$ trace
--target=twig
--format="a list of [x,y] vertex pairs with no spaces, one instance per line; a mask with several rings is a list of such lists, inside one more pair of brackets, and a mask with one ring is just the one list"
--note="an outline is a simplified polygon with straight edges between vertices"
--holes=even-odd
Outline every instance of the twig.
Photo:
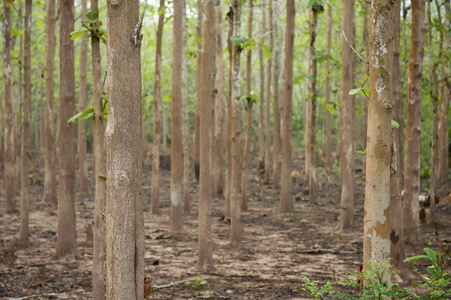
[[183,280],[185,281],[180,281],[164,285],[160,285],[152,286],[152,289],[160,289],[169,287],[180,284],[184,283],[190,280]]
[[342,33],[346,41],[351,48],[358,56],[362,61],[368,64],[368,62],[363,59],[360,55],[353,47],[349,42],[343,30],[342,29]]
[[27,296],[19,298],[11,298],[8,300],[22,300],[34,298],[41,297],[49,297],[56,296],[56,294],[55,293],[51,293],[49,294],[45,294],[35,295]]

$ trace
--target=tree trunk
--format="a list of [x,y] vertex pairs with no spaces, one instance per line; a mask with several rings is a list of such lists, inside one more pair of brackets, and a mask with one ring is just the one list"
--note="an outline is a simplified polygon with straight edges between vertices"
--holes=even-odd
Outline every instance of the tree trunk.
[[75,81],[74,58],[74,44],[69,35],[74,29],[74,0],[60,0],[60,13],[61,13],[60,26],[60,100],[58,126],[59,130],[58,143],[58,175],[59,179],[58,184],[58,223],[57,240],[55,257],[59,258],[67,255],[71,256],[75,256],[77,251],[76,228],[75,197],[75,127],[67,125],[67,120],[75,114]]
[[279,101],[278,97],[279,93],[279,83],[280,61],[280,53],[278,45],[275,45],[274,40],[278,41],[278,18],[277,14],[278,10],[278,1],[275,1],[274,4],[276,13],[273,12],[270,18],[271,29],[274,33],[270,37],[271,48],[274,49],[274,60],[273,77],[274,81],[273,92],[273,133],[274,131],[273,140],[273,185],[276,190],[280,187],[280,175],[279,148],[280,144],[279,129],[280,122],[279,117]]
[[55,43],[55,0],[48,0],[47,9],[46,32],[47,41],[46,44],[46,70],[45,74],[46,86],[45,123],[45,157],[44,190],[43,202],[54,205],[57,203],[56,190],[55,159],[55,146],[54,123],[54,83],[53,79],[54,69]]
[[406,129],[405,165],[404,178],[404,191],[403,212],[405,235],[410,241],[414,243],[420,240],[419,223],[419,210],[420,168],[420,145],[421,123],[421,104],[422,70],[424,51],[424,38],[425,0],[411,0],[412,12],[412,16],[411,37],[408,82],[407,106]]
[[221,1],[217,1],[216,6],[216,80],[215,87],[217,91],[215,96],[214,121],[214,140],[213,147],[212,164],[214,195],[218,196],[223,192],[224,186],[222,171],[224,161],[223,157],[224,143],[223,135],[224,137],[224,107],[223,103],[224,93],[224,71],[223,48],[223,28],[222,24],[223,20],[221,4]]
[[[152,173],[151,186],[151,212],[154,214],[159,214],[159,173],[160,151],[160,111],[159,106],[161,102],[161,67],[162,45],[164,18],[164,12],[159,15],[158,24],[156,46],[155,69],[154,99],[153,115],[154,113],[153,141]],[[165,6],[165,0],[160,0],[160,7]]]
[[[212,188],[211,167],[211,150],[212,125],[213,119],[212,113],[211,97],[213,94],[214,63],[215,55],[214,51],[202,51],[201,79],[200,110],[200,177],[199,200],[199,243],[198,264],[199,268],[209,270],[214,269],[212,247],[213,242],[212,229],[212,218],[211,214],[212,208],[212,198],[213,192]],[[206,49],[214,49],[215,45],[215,5],[214,0],[205,0],[205,17],[203,37],[203,47]]]
[[402,150],[403,140],[403,123],[402,118],[403,106],[401,90],[400,57],[400,1],[396,1],[393,6],[392,10],[393,20],[393,65],[391,78],[392,82],[393,118],[399,125],[399,129],[393,129],[392,135],[393,141],[393,157],[396,163],[396,169],[395,174],[392,174],[390,180],[390,256],[393,259],[392,264],[399,269],[403,266],[403,262],[405,258],[404,237],[404,229],[402,217],[402,186],[403,154]]
[[183,228],[183,208],[182,204],[183,172],[182,126],[182,90],[181,85],[182,81],[181,70],[183,58],[183,5],[182,1],[176,1],[174,5],[173,38],[173,56],[172,79],[172,98],[171,139],[171,204],[170,213],[171,233],[176,235],[181,233]]
[[[242,166],[241,183],[241,210],[246,211],[248,206],[247,203],[247,172],[249,164],[250,147],[251,143],[252,123],[252,109],[253,101],[251,97],[252,90],[251,81],[251,73],[252,55],[252,51],[248,51],[246,55],[246,95],[245,97],[247,101],[247,120],[246,139],[244,149]],[[252,39],[252,32],[253,10],[253,1],[248,1],[249,8],[248,13],[248,39]]]
[[167,116],[165,103],[162,101],[160,101],[160,102],[162,109],[163,128],[162,129],[162,143],[163,141],[162,148],[162,152],[165,154],[169,153],[168,152],[168,144],[167,140],[168,134],[168,121]]
[[144,299],[144,231],[141,189],[142,181],[142,162],[141,158],[142,144],[142,128],[141,61],[140,56],[142,16],[139,16],[139,0],[122,1],[118,0],[110,0],[107,5],[107,17],[108,31],[107,48],[109,112],[106,132],[107,144],[107,178],[106,237],[107,276],[106,299],[130,299],[139,300]]
[[[326,153],[325,168],[327,173],[331,175],[332,165],[332,114],[326,108]],[[327,7],[327,46],[326,55],[330,56],[331,52],[332,27],[332,7],[328,2]],[[325,85],[325,101],[326,105],[331,105],[330,98],[330,59],[327,59],[325,63],[326,74]]]
[[316,201],[316,187],[317,183],[316,174],[316,160],[315,156],[316,148],[316,118],[317,102],[316,100],[317,94],[316,90],[317,64],[315,44],[316,40],[317,14],[323,9],[319,4],[315,4],[310,8],[308,9],[309,29],[309,45],[307,51],[308,68],[307,73],[311,76],[307,81],[307,89],[306,89],[309,100],[308,101],[308,129],[307,133],[309,142],[306,158],[309,168],[305,170],[308,178],[309,186],[309,202],[313,205]]
[[[368,99],[364,96],[362,100],[363,101],[362,118],[363,116],[362,133],[362,148],[364,152],[367,147],[367,139],[368,117]],[[365,12],[364,17],[363,42],[365,51],[365,59],[368,63],[369,59],[369,38],[368,25],[369,19],[368,21],[368,16]],[[366,175],[366,158],[364,155],[362,158],[362,173]],[[369,73],[369,64],[365,62],[365,72],[364,77]],[[367,4],[362,4],[365,5]]]
[[[86,195],[90,194],[89,193],[87,177],[88,167],[86,157],[86,120],[78,120],[78,161],[79,165],[80,187],[80,192]],[[80,52],[80,70],[79,93],[79,100],[78,107],[79,111],[84,111],[86,108],[86,99],[87,95],[86,93],[87,83],[86,79],[87,51],[87,41],[84,34],[81,41]],[[81,12],[82,20],[86,19],[85,15],[87,11],[87,7],[86,0],[81,0],[81,7],[82,5]]]
[[24,246],[28,245],[29,225],[29,170],[28,155],[30,140],[31,101],[31,24],[32,0],[26,0],[25,17],[24,51],[24,107],[22,141],[21,181],[21,194],[20,217],[19,245]]
[[14,117],[12,98],[12,76],[10,52],[11,50],[11,31],[10,8],[6,4],[6,0],[5,0],[3,8],[3,56],[4,90],[5,108],[4,149],[5,153],[4,160],[4,181],[5,187],[6,209],[6,213],[14,213],[17,211],[15,197],[15,163],[16,159],[15,152]]
[[[18,97],[15,106],[13,102],[13,109],[16,113],[14,117],[15,125],[15,153],[16,157],[15,172],[15,186],[16,190],[15,194],[21,194],[21,170],[22,166],[21,153],[21,143],[22,125],[23,93],[23,68],[19,65],[18,71],[19,75],[18,84]],[[16,28],[22,28],[22,21],[23,17],[22,10],[22,0],[17,3],[18,7],[18,16],[16,26]],[[23,56],[23,34],[20,34],[19,43],[19,57],[22,58]],[[17,37],[13,36],[12,49],[14,52],[16,38]],[[17,98],[16,97],[13,92],[13,98]],[[36,132],[39,133],[38,129]]]
[[370,53],[369,94],[367,168],[364,210],[364,248],[363,253],[364,269],[372,269],[369,260],[383,264],[390,255],[390,229],[389,225],[390,207],[390,176],[396,168],[392,165],[397,163],[392,159],[392,155],[396,155],[396,145],[393,145],[394,152],[392,149],[392,130],[396,130],[391,127],[393,104],[391,78],[386,74],[391,74],[393,58],[392,51],[386,51],[393,47],[393,2],[389,0],[371,2]]
[[354,187],[355,165],[354,132],[355,109],[354,104],[354,96],[349,95],[349,92],[354,86],[353,80],[355,71],[354,54],[350,46],[347,41],[353,45],[354,35],[355,30],[354,17],[355,13],[354,8],[354,0],[343,0],[343,17],[342,21],[343,27],[343,31],[346,37],[342,37],[343,57],[342,75],[341,118],[340,165],[341,187],[341,200],[340,221],[337,227],[339,229],[347,229],[353,225],[354,202]]
[[[103,91],[102,84],[101,61],[100,42],[97,37],[91,37],[92,56],[91,61],[92,67],[93,95],[95,115],[94,130],[93,129],[94,141],[95,177],[95,198],[94,221],[93,265],[92,277],[93,283],[93,300],[105,300],[106,285],[104,268],[106,256],[106,248],[105,241],[106,227],[104,218],[106,202],[105,194],[106,190],[106,180],[99,175],[106,173],[104,141],[105,143],[105,122],[103,116],[103,105],[102,101]],[[91,11],[98,11],[98,0],[91,0]]]
[[[196,58],[196,99],[195,116],[194,141],[193,148],[194,164],[195,178],[199,183],[199,173],[200,167],[199,162],[200,148],[200,110],[201,76],[201,60],[202,56],[199,54]],[[203,9],[203,5],[202,0],[197,0],[198,17],[197,32],[198,38],[202,37],[202,31]],[[202,45],[198,39],[197,47],[200,52],[202,49]]]
[[[270,164],[271,146],[270,123],[270,116],[271,96],[272,62],[272,58],[268,58],[267,67],[267,71],[266,94],[266,114],[265,131],[266,139],[265,162],[265,170],[264,183],[269,185]],[[273,0],[269,0],[269,19],[271,25],[272,14],[273,16],[272,8]],[[270,43],[268,47],[269,51],[272,51],[271,45],[271,41],[273,38],[273,34],[272,29],[270,24],[270,34],[269,32]],[[263,23],[266,24],[266,19],[264,15],[263,19]]]
[[281,189],[280,212],[283,213],[288,213],[293,211],[292,185],[291,170],[292,146],[291,142],[292,134],[292,111],[293,89],[293,62],[294,40],[295,12],[295,0],[287,0],[287,20],[285,34],[285,58],[284,81],[283,118],[281,135],[282,133],[282,154],[281,177]]
[[[264,164],[265,162],[265,142],[264,131],[265,125],[264,121],[265,87],[265,71],[263,51],[262,47],[259,47],[259,52],[260,78],[260,94],[258,104],[259,110],[258,133],[258,163],[257,170],[259,173],[265,170]],[[265,25],[263,21],[260,25],[261,27],[261,31],[260,35],[265,35],[266,31]],[[265,10],[263,5],[262,10],[263,19],[265,20]],[[265,43],[264,39],[263,37],[261,43]]]
[[[231,165],[231,198],[230,202],[231,212],[231,227],[230,231],[232,248],[237,249],[241,247],[242,232],[241,225],[241,202],[240,191],[241,163],[240,159],[242,154],[240,142],[241,140],[241,116],[240,101],[241,97],[240,88],[240,55],[242,50],[241,45],[233,44],[232,59],[231,70],[232,68],[232,111],[230,112],[232,116],[232,133],[231,137],[232,141],[231,150],[232,158]],[[233,12],[233,32],[232,36],[241,36],[241,14],[242,0],[233,0],[231,8]]]

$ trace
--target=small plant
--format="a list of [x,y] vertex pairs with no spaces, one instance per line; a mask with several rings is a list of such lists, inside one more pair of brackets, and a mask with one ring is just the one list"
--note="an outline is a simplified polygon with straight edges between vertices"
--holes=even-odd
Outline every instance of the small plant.
[[203,285],[206,285],[207,283],[207,281],[206,280],[202,280],[198,277],[194,278],[194,281],[188,281],[184,283],[187,285],[194,285],[195,287],[199,287]]
[[202,298],[206,299],[210,298],[213,294],[213,292],[208,290],[207,291],[199,292],[203,295]]
[[423,237],[423,241],[424,241],[426,245],[430,246],[432,243],[430,239],[427,235],[424,235]]
[[324,297],[332,293],[331,292],[332,287],[330,282],[327,282],[324,286],[320,287],[315,283],[310,281],[308,277],[304,277],[306,281],[302,286],[302,290],[307,292],[316,299],[325,299]]

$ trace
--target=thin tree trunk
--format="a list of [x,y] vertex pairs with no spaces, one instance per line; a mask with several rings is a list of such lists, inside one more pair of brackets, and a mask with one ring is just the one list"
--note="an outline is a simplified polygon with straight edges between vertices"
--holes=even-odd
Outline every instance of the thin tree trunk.
[[224,186],[222,171],[224,161],[223,156],[224,144],[223,140],[224,132],[224,106],[223,102],[224,94],[224,71],[223,48],[223,28],[222,24],[223,18],[222,14],[221,1],[217,1],[216,6],[216,80],[215,87],[217,91],[215,97],[214,118],[215,116],[214,125],[214,137],[212,162],[213,164],[212,168],[213,176],[214,195],[218,196],[223,192]]
[[[259,109],[258,134],[258,163],[257,170],[259,173],[265,170],[264,164],[265,162],[265,144],[264,129],[265,125],[264,120],[264,115],[265,93],[265,81],[264,60],[263,51],[262,47],[259,47],[259,51],[260,75],[260,94],[258,103]],[[264,22],[260,23],[261,31],[260,35],[264,35],[266,31]],[[265,20],[265,10],[263,5],[262,10],[263,19]],[[264,38],[262,38],[263,45],[265,42]]]
[[342,78],[341,122],[340,161],[341,191],[341,201],[340,220],[337,229],[347,229],[353,225],[354,202],[354,187],[355,166],[354,133],[355,110],[354,103],[354,96],[349,95],[349,91],[354,87],[353,81],[355,71],[354,54],[348,42],[353,44],[355,28],[354,19],[355,12],[354,9],[354,0],[343,0],[343,17],[342,21],[343,27],[343,31],[346,36],[342,38],[343,55]]
[[[270,164],[271,146],[270,123],[270,116],[271,96],[272,62],[272,58],[268,58],[267,67],[267,71],[266,94],[266,110],[265,133],[266,137],[265,164],[265,170],[264,183],[269,185]],[[272,51],[271,42],[273,39],[273,32],[271,26],[271,21],[273,13],[272,10],[272,5],[274,0],[269,0],[269,9],[270,31],[269,35],[270,43],[268,47],[270,51]],[[263,19],[263,23],[266,24],[266,19],[264,15]],[[264,25],[264,26],[266,30],[266,26]]]
[[406,141],[405,154],[404,188],[403,215],[404,221],[405,235],[410,241],[414,243],[420,240],[419,223],[419,201],[418,203],[420,184],[420,145],[421,123],[421,104],[422,70],[424,51],[424,38],[425,0],[411,0],[412,11],[411,40],[410,49],[408,90],[407,99]]
[[[21,194],[21,170],[22,166],[21,153],[21,139],[22,129],[22,119],[23,111],[22,113],[23,103],[23,68],[19,65],[18,71],[19,75],[18,84],[18,100],[16,104],[13,103],[13,109],[18,112],[14,115],[15,125],[15,131],[16,135],[15,140],[15,148],[16,162],[15,166],[16,178],[15,182],[16,194],[18,193]],[[18,6],[19,6],[18,13],[17,24],[17,28],[22,28],[22,21],[23,17],[22,10],[22,1],[19,1]],[[19,43],[19,57],[22,58],[23,56],[23,34],[20,34]],[[13,35],[12,48],[14,52],[16,38]],[[13,97],[16,98],[16,97],[13,92]],[[38,133],[38,130],[35,131]]]
[[142,180],[142,161],[141,157],[142,145],[142,128],[141,61],[140,57],[142,16],[139,15],[139,0],[133,0],[123,1],[113,0],[107,3],[107,19],[108,29],[107,33],[108,95],[108,108],[109,112],[106,132],[107,144],[107,178],[106,237],[107,276],[106,299],[124,299],[140,300],[144,299],[144,228],[141,190]]
[[25,83],[24,92],[24,109],[23,122],[22,145],[21,187],[20,223],[19,240],[19,245],[24,246],[28,245],[29,225],[29,170],[28,155],[30,140],[31,101],[31,24],[32,0],[26,0],[25,17],[24,51],[24,79]]
[[168,121],[166,109],[166,106],[164,102],[163,102],[160,97],[160,102],[162,109],[162,119],[163,123],[162,130],[162,143],[163,141],[162,148],[162,152],[165,154],[169,153],[168,152],[168,144],[167,140],[168,134]]
[[182,125],[182,89],[181,85],[182,81],[181,70],[183,58],[183,5],[182,1],[176,1],[174,4],[173,39],[173,56],[172,79],[172,98],[171,139],[171,204],[170,213],[171,233],[176,235],[181,233],[183,228],[183,207],[182,203],[183,173]]
[[292,168],[291,162],[292,150],[291,137],[292,139],[292,113],[293,91],[293,62],[294,40],[295,12],[295,0],[287,0],[287,17],[285,35],[285,58],[284,81],[283,118],[281,135],[282,133],[282,154],[281,177],[281,189],[280,212],[283,213],[288,213],[293,211],[292,184],[291,172]]
[[[154,114],[153,141],[153,153],[152,168],[151,191],[151,212],[154,214],[159,214],[159,173],[160,151],[160,111],[159,107],[161,102],[161,67],[162,45],[164,18],[164,13],[159,15],[158,23],[156,47],[155,70],[154,99],[153,114]],[[160,0],[160,7],[165,6],[165,0]]]
[[[213,118],[212,113],[211,97],[213,89],[214,67],[215,54],[214,51],[202,51],[201,81],[200,108],[200,178],[199,201],[199,243],[198,264],[199,268],[209,270],[214,269],[212,243],[213,245],[212,226],[212,218],[211,214],[212,208],[212,198],[213,192],[212,188],[211,167],[211,161],[212,153],[211,148],[212,126]],[[214,49],[215,45],[215,5],[214,0],[205,0],[205,16],[203,38],[202,37],[204,49]]]
[[393,127],[391,125],[393,104],[391,85],[391,79],[386,75],[391,73],[393,65],[393,52],[386,50],[393,47],[393,4],[391,0],[372,1],[371,9],[370,41],[372,41],[370,48],[369,98],[368,125],[367,171],[364,210],[364,248],[363,252],[364,270],[372,269],[369,260],[383,264],[390,255],[390,177],[394,169],[392,155],[396,155],[391,149]]
[[[231,150],[232,157],[231,166],[231,198],[230,202],[231,212],[231,227],[230,232],[232,248],[237,249],[241,247],[242,232],[241,225],[241,199],[240,195],[241,169],[241,147],[240,143],[241,139],[241,116],[240,101],[241,97],[240,88],[240,55],[242,50],[241,45],[233,44],[232,59],[231,70],[232,68],[232,111],[230,112],[232,116],[232,133],[231,137],[232,141]],[[233,36],[241,36],[241,14],[242,0],[233,0],[231,8],[233,12]]]
[[[86,120],[78,120],[78,157],[80,185],[80,192],[86,195],[90,194],[89,193],[87,177],[88,167],[86,157]],[[86,95],[87,83],[86,79],[87,51],[87,41],[83,35],[81,43],[80,50],[80,70],[79,93],[79,100],[78,107],[79,111],[84,111],[86,108],[86,101],[87,93]],[[85,19],[85,15],[87,11],[87,7],[86,0],[82,0],[81,3],[82,8],[81,9],[82,20]]]
[[46,46],[46,70],[45,74],[46,86],[45,117],[45,155],[44,190],[43,202],[53,205],[56,205],[57,201],[56,192],[55,157],[55,146],[54,123],[54,83],[53,79],[54,69],[55,43],[55,0],[48,0],[47,9],[46,32],[47,41]]
[[[199,162],[200,148],[200,110],[201,76],[201,55],[197,55],[196,60],[196,97],[195,116],[194,141],[193,148],[194,164],[195,178],[199,183],[199,173],[200,167]],[[198,38],[202,37],[202,31],[203,9],[203,5],[202,0],[197,0],[198,17],[197,32]],[[198,39],[197,47],[200,52],[202,49],[202,45]]]
[[274,41],[278,42],[278,18],[277,14],[278,8],[278,1],[275,1],[274,4],[276,13],[273,11],[270,22],[273,33],[270,37],[271,48],[274,49],[274,60],[273,77],[274,81],[273,96],[273,133],[274,131],[273,140],[273,185],[276,190],[280,187],[280,175],[279,148],[280,144],[279,131],[280,120],[279,119],[279,83],[280,61],[280,53],[279,48],[276,44],[276,47]]
[[67,255],[71,256],[75,256],[77,251],[76,228],[75,197],[75,129],[73,126],[67,126],[67,120],[75,114],[75,81],[74,58],[74,44],[69,35],[74,29],[74,0],[60,0],[60,10],[61,14],[60,25],[60,103],[58,125],[59,130],[58,143],[58,168],[59,172],[58,197],[58,223],[57,240],[55,258],[63,257]]
[[[105,122],[103,116],[103,109],[102,96],[103,92],[102,83],[100,40],[97,37],[91,37],[92,56],[91,60],[92,68],[93,92],[95,119],[93,132],[94,138],[95,180],[95,198],[94,221],[93,265],[92,277],[93,283],[93,300],[104,300],[106,291],[105,284],[105,274],[104,269],[106,257],[106,246],[105,241],[106,227],[104,218],[106,206],[106,180],[99,174],[105,174],[106,170],[105,157]],[[98,0],[91,0],[91,11],[98,11]]]
[[[248,51],[246,57],[246,90],[247,110],[247,121],[246,138],[244,150],[243,157],[241,180],[241,210],[246,211],[248,207],[247,200],[247,172],[249,164],[250,147],[251,143],[252,123],[252,111],[253,101],[251,97],[252,90],[251,77],[252,51]],[[248,39],[252,39],[252,32],[253,10],[253,1],[248,1],[249,8],[248,9]]]
[[[326,108],[326,153],[325,168],[327,173],[331,175],[332,165],[332,114]],[[327,5],[327,46],[326,55],[330,56],[331,52],[332,28],[332,8],[329,2]],[[330,61],[328,58],[325,63],[326,74],[325,85],[325,101],[326,105],[331,105],[330,98]]]
[[6,209],[6,213],[14,213],[17,211],[15,197],[15,160],[16,162],[15,150],[14,116],[12,100],[12,76],[10,52],[11,50],[11,32],[10,9],[4,0],[3,13],[3,64],[5,111],[4,146],[5,151],[4,162],[4,181],[5,187]]
[[[365,97],[363,97],[363,106],[362,115],[363,119],[362,130],[362,148],[364,152],[367,147],[367,139],[368,117],[368,99]],[[369,59],[369,38],[368,25],[369,19],[368,21],[368,16],[365,12],[364,17],[363,42],[365,49],[365,59],[368,63]],[[362,173],[366,175],[366,158],[364,155],[362,158]],[[365,72],[364,77],[369,73],[369,64],[365,62]]]

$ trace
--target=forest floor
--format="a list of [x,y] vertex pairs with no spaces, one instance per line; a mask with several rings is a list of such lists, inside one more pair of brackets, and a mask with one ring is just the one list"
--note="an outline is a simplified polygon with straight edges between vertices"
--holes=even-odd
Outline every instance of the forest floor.
[[[205,273],[197,270],[197,240],[198,186],[194,181],[191,185],[192,205],[191,215],[185,216],[184,225],[185,234],[181,237],[170,237],[169,228],[170,172],[163,170],[160,179],[161,215],[152,215],[148,210],[144,212],[145,228],[145,274],[151,278],[153,286],[170,286],[153,289],[148,299],[199,299],[209,297],[215,299],[312,299],[301,287],[305,276],[321,285],[330,281],[335,289],[344,290],[341,279],[356,279],[346,272],[355,272],[362,263],[364,176],[356,171],[355,226],[348,231],[334,231],[339,219],[340,188],[338,179],[334,176],[328,178],[320,171],[320,185],[317,203],[311,206],[308,201],[308,188],[301,178],[295,178],[293,193],[295,200],[295,213],[284,215],[278,213],[279,192],[270,185],[264,185],[254,168],[249,175],[249,210],[243,213],[242,221],[244,230],[242,248],[239,252],[232,251],[229,240],[229,224],[223,220],[224,199],[215,198],[213,204],[213,221],[214,259],[216,271]],[[86,240],[86,225],[93,223],[93,196],[76,196],[78,255],[76,260],[52,260],[56,243],[57,210],[40,204],[43,194],[42,177],[43,161],[34,160],[30,202],[30,246],[24,249],[16,249],[12,246],[17,238],[19,228],[18,215],[0,213],[0,299],[9,299],[35,295],[46,295],[35,299],[91,299],[92,242]],[[439,252],[451,245],[451,204],[437,205],[437,220],[435,224],[421,227],[422,242],[417,245],[406,244],[406,256],[411,256],[423,253],[423,248],[428,246]],[[143,170],[143,195],[145,207],[149,208],[150,196],[150,160],[146,159]],[[185,283],[196,278],[208,283],[197,286]],[[298,153],[294,166],[296,170],[300,170],[302,160]],[[449,195],[450,187],[441,186],[438,194]],[[420,261],[416,267],[422,272],[427,265]],[[402,281],[398,276],[401,286],[410,286],[412,282]],[[5,208],[5,200],[3,194],[0,198],[0,207]],[[0,190],[4,190],[2,174],[0,180]],[[92,168],[89,168],[90,178],[94,178]],[[95,182],[91,182],[91,192]]]

